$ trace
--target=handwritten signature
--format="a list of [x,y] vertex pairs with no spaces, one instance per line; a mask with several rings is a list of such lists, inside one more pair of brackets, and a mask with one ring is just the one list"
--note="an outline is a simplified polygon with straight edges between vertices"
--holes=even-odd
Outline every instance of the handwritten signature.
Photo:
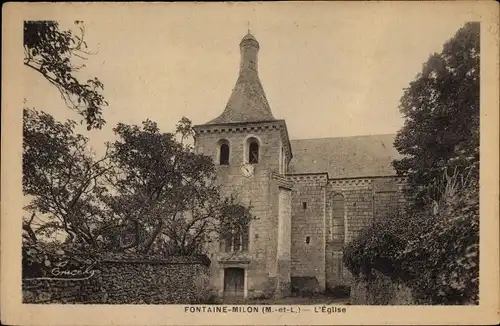
[[86,266],[85,268],[75,269],[67,269],[68,261],[64,261],[55,264],[55,267],[51,269],[50,274],[53,276],[45,277],[41,277],[29,278],[32,280],[72,280],[76,281],[85,280],[90,278],[94,276],[96,272],[93,265]]

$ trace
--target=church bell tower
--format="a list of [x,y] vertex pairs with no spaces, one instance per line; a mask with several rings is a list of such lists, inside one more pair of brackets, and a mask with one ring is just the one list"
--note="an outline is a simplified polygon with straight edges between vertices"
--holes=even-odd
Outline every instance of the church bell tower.
[[238,77],[226,106],[221,114],[207,123],[195,126],[195,149],[198,153],[213,157],[217,172],[217,180],[224,196],[235,195],[242,204],[252,206],[251,212],[257,219],[252,221],[247,232],[238,237],[219,243],[211,248],[211,283],[221,296],[255,297],[264,294],[278,296],[286,294],[290,284],[291,185],[285,177],[292,154],[285,121],[274,118],[258,74],[258,56],[261,45],[252,34],[248,33],[240,42],[240,52],[241,58]]

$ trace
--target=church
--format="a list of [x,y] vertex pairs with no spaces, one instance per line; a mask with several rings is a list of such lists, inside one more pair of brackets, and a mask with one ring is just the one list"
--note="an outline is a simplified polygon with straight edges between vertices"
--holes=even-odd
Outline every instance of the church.
[[195,149],[198,153],[211,156],[216,164],[218,182],[225,195],[236,194],[241,203],[252,206],[252,214],[256,217],[244,231],[210,246],[211,272],[210,287],[221,297],[253,298],[260,297],[284,297],[295,291],[325,292],[341,285],[349,285],[350,275],[342,263],[343,247],[376,218],[382,218],[392,210],[399,210],[403,204],[402,189],[405,180],[397,175],[390,162],[400,156],[393,146],[395,134],[315,139],[290,139],[285,120],[274,117],[258,75],[258,55],[260,44],[249,32],[240,42],[241,60],[238,79],[226,106],[222,113],[210,121],[195,126]]

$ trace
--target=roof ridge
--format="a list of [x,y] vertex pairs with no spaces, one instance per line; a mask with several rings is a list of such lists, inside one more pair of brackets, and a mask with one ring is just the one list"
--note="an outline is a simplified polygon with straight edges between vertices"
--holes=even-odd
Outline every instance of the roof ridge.
[[291,140],[291,145],[294,152],[294,157],[290,163],[289,169],[289,173],[298,173],[327,172],[330,179],[337,178],[394,175],[395,171],[391,161],[401,156],[400,155],[394,145],[393,141],[396,134],[382,134],[362,135],[342,137],[330,137],[311,139],[301,139]]
[[361,138],[366,137],[385,136],[395,136],[398,134],[396,133],[386,133],[384,134],[368,134],[362,135],[342,136],[326,137],[306,138],[300,138],[290,139],[290,141],[313,140],[324,140],[331,139],[350,138]]

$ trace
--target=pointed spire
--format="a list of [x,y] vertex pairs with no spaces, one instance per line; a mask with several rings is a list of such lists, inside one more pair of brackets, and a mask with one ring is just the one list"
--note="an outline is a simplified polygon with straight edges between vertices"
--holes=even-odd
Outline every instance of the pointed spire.
[[239,76],[225,109],[221,115],[206,124],[230,123],[268,121],[276,119],[273,116],[264,91],[258,75],[257,63],[258,59],[259,44],[255,37],[250,33],[248,21],[248,29],[249,33],[245,35],[240,43],[241,58]]

